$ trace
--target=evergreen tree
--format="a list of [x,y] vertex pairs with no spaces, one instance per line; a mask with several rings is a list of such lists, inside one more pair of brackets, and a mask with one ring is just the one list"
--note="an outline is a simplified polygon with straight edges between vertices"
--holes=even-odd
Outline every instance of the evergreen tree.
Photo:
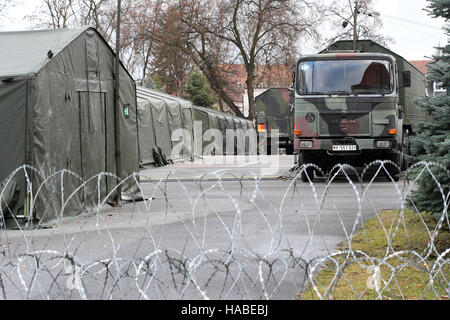
[[144,84],[143,85],[148,88],[157,90],[162,91],[163,91],[163,86],[160,77],[157,75],[153,76],[150,76],[144,80]]
[[[442,83],[443,87],[447,89],[447,95],[432,97],[424,97],[420,102],[422,109],[430,116],[430,120],[421,124],[418,129],[418,132],[412,141],[411,148],[412,155],[416,161],[437,162],[450,171],[450,96],[448,91],[450,86],[450,46],[448,42],[445,47],[439,48],[440,54],[434,57],[433,63],[429,64],[429,79],[435,82]],[[444,207],[444,202],[442,194],[436,182],[432,179],[428,173],[424,172],[418,182],[419,186],[417,190],[412,194],[412,200],[419,210],[423,211],[432,212],[435,219],[441,219]],[[428,10],[431,16],[436,17],[444,17],[447,23],[450,18],[450,0],[429,0]],[[438,181],[444,191],[447,203],[449,201],[448,196],[450,189],[450,175],[442,168],[433,167],[431,171]],[[445,29],[448,36],[450,36],[448,24]]]
[[191,74],[188,80],[187,85],[186,91],[189,93],[189,97],[187,97],[193,104],[200,107],[204,107],[211,108],[214,103],[214,99],[212,95],[211,90],[207,83],[205,76],[198,70],[194,70]]

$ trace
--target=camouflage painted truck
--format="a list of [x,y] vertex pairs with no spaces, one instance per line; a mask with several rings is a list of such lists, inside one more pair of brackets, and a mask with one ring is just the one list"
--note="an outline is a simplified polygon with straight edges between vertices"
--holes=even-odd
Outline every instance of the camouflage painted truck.
[[279,146],[286,149],[286,154],[293,154],[293,148],[294,134],[293,130],[294,124],[294,94],[292,88],[282,87],[278,87],[274,88],[271,88],[262,93],[255,98],[256,126],[258,133],[266,133],[268,138],[260,143],[266,143],[268,149],[270,151],[272,130],[277,129],[278,131]]
[[[294,150],[298,164],[315,164],[327,175],[336,164],[345,163],[357,167],[362,167],[376,160],[390,160],[397,165],[386,165],[390,177],[399,180],[400,171],[408,167],[407,155],[409,151],[409,138],[414,132],[417,124],[426,118],[415,101],[417,97],[425,96],[425,76],[405,59],[372,41],[359,41],[357,51],[352,51],[352,41],[338,41],[319,54],[300,57],[296,65],[295,86],[295,107]],[[302,181],[307,182],[320,172],[311,167],[303,172]]]

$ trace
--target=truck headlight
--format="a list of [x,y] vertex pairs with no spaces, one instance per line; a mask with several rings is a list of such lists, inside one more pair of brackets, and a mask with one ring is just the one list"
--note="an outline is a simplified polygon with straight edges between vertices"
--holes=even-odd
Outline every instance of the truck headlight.
[[376,142],[376,147],[382,149],[387,149],[391,148],[391,141],[387,141],[381,140]]
[[313,141],[300,141],[300,148],[313,148],[314,146],[314,145]]

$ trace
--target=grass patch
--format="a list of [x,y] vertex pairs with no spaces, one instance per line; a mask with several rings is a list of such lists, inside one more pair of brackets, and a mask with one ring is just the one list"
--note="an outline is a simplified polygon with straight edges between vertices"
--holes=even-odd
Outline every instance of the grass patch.
[[[444,261],[437,262],[438,256],[450,247],[450,234],[448,230],[442,229],[436,232],[436,225],[431,214],[424,213],[420,215],[409,210],[405,210],[402,216],[398,210],[387,210],[381,212],[378,217],[369,219],[352,239],[350,251],[348,243],[341,244],[331,258],[324,262],[322,267],[314,277],[314,282],[321,296],[318,295],[311,284],[302,295],[296,299],[335,299],[339,300],[368,299],[447,299],[448,295],[446,289],[447,283],[450,279],[449,253],[444,257]],[[378,279],[379,290],[381,297],[377,293],[374,282],[368,279]],[[436,249],[430,250],[431,236],[435,236],[432,241]],[[379,266],[379,271],[374,273],[374,266]]]

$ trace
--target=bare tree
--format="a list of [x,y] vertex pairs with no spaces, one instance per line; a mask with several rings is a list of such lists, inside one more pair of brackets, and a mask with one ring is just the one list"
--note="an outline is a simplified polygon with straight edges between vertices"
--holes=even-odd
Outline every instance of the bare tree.
[[[212,68],[217,68],[217,62],[212,59],[210,52],[212,43],[218,43],[230,45],[231,51],[245,67],[246,75],[246,82],[249,104],[249,119],[254,119],[255,115],[254,102],[254,87],[258,64],[272,62],[284,55],[291,56],[296,49],[295,42],[304,32],[314,36],[314,20],[309,14],[314,6],[312,2],[303,0],[297,1],[271,0],[198,0],[192,1],[180,0],[184,21],[194,36],[195,41],[191,41],[190,46],[196,54],[196,59],[201,60],[202,70],[206,68],[208,79],[217,77]],[[215,90],[219,88],[218,96],[222,99],[235,111],[233,104],[227,101],[220,89],[221,84],[214,85],[215,79],[212,79],[211,87]]]
[[224,102],[233,113],[241,117],[245,117],[235,103],[232,96],[237,93],[233,83],[228,80],[234,71],[230,68],[236,61],[236,50],[234,45],[227,41],[208,32],[210,21],[207,13],[211,12],[208,7],[204,7],[203,1],[194,1],[190,3],[186,2],[180,2],[181,15],[184,31],[188,36],[188,41],[185,49],[192,60],[205,76],[208,80],[210,86],[216,94],[219,100],[219,108],[224,111]]
[[[33,23],[35,27],[55,29],[69,27],[92,26],[98,31],[113,48],[115,47],[116,18],[117,4],[116,0],[40,0],[39,6],[35,15],[28,16],[28,19]],[[132,72],[137,68],[139,57],[135,52],[136,47],[132,38],[127,36],[130,31],[129,24],[138,25],[131,22],[136,15],[135,12],[139,10],[144,2],[149,2],[146,0],[122,0],[122,11],[124,28],[122,28],[122,36],[121,49],[122,59],[125,64]]]
[[143,85],[153,64],[154,58],[154,52],[155,42],[159,40],[158,29],[165,0],[143,0],[135,10],[130,10],[128,15],[125,18],[122,29],[122,37],[125,45],[133,52],[135,60],[135,66],[139,73]]
[[192,61],[186,53],[185,47],[187,42],[186,38],[181,26],[180,11],[175,1],[159,0],[142,0],[141,5],[130,10],[128,14],[124,15],[123,32],[122,36],[124,40],[124,44],[133,55],[136,63],[136,69],[140,71],[142,84],[148,76],[157,76],[162,83],[166,91],[180,96],[183,92],[184,84],[192,67]]
[[74,7],[76,0],[41,0],[38,7],[36,14],[28,16],[27,17],[35,26],[41,28],[41,27],[55,29],[61,28],[65,28],[69,26],[74,24],[76,20],[76,8]]
[[187,41],[186,34],[182,29],[179,6],[170,5],[159,16],[156,30],[155,31],[157,41],[154,44],[154,54],[153,69],[165,86],[167,92],[172,93],[180,97],[184,90],[184,85],[187,80],[192,67],[192,63],[185,49]]
[[8,7],[13,5],[13,1],[11,0],[0,0],[0,16]]
[[374,9],[374,4],[376,0],[349,0],[345,1],[333,0],[326,8],[323,12],[324,19],[326,26],[326,34],[331,34],[331,36],[325,38],[321,45],[328,46],[338,40],[352,40],[356,41],[360,39],[369,39],[386,46],[394,41],[392,38],[379,32],[379,30],[383,25],[378,13]]

